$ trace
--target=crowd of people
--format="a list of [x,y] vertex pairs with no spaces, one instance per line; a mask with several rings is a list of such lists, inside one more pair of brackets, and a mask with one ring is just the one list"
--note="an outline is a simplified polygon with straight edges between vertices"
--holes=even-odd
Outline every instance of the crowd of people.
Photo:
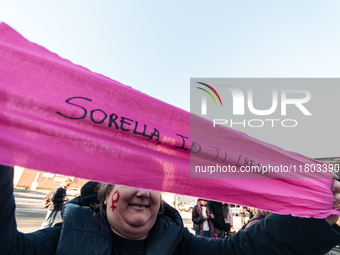
[[[194,207],[192,213],[193,228],[196,236],[202,236],[210,238],[224,238],[230,236],[231,227],[233,227],[233,213],[229,204],[215,201],[207,200],[199,198],[196,205]],[[254,208],[245,208],[240,205],[238,213],[235,215],[240,218],[241,229],[244,230],[255,223],[263,219],[271,213],[271,212],[258,209]],[[248,213],[249,217],[248,222],[245,222],[246,212]]]
[[[0,246],[1,254],[32,254],[36,255],[63,254],[132,254],[136,255],[149,254],[203,254],[259,254],[263,255],[268,254],[324,254],[340,242],[340,229],[336,222],[339,216],[333,215],[324,219],[302,218],[286,215],[270,214],[263,219],[253,223],[229,237],[222,238],[227,231],[225,227],[233,224],[228,219],[230,211],[228,205],[215,202],[210,203],[201,198],[193,212],[197,227],[195,235],[191,234],[183,225],[182,218],[176,210],[162,201],[161,194],[157,192],[120,185],[102,184],[96,185],[96,192],[90,191],[87,195],[83,194],[65,203],[62,210],[62,222],[35,232],[26,234],[18,232],[15,217],[15,205],[13,195],[13,167],[7,166],[0,166],[0,185],[2,192],[0,199]],[[340,182],[334,181],[332,187],[334,194],[334,208],[339,209]],[[217,218],[222,219],[223,226],[217,223]],[[218,212],[214,207],[222,209]]]
[[203,236],[211,238],[223,238],[230,235],[230,230],[233,225],[233,217],[231,209],[227,203],[218,202],[214,201],[208,201],[204,199],[199,198],[196,205],[194,207],[192,213],[193,228],[196,236]]

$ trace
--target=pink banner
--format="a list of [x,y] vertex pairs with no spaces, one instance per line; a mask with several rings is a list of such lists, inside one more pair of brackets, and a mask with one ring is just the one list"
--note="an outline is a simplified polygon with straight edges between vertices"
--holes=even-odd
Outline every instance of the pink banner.
[[[153,98],[120,83],[65,60],[44,48],[27,40],[6,24],[0,23],[0,163],[84,178],[98,181],[206,198],[260,208],[284,214],[291,214],[297,216],[322,218],[339,212],[331,209],[333,197],[330,188],[332,181],[330,172],[322,172],[312,178],[305,178],[305,173],[290,175],[282,172],[270,174],[256,173],[245,176],[233,176],[229,178],[221,174],[208,179],[206,173],[201,176],[195,176],[195,165],[214,164],[215,150],[206,150],[212,146],[225,148],[229,153],[227,165],[239,168],[240,160],[244,163],[246,159],[260,162],[265,165],[281,165],[285,166],[321,163],[295,153],[285,151],[275,146],[259,141],[239,132],[223,127],[217,127],[211,132],[212,126],[205,120]],[[198,129],[204,136],[190,142],[190,128]],[[190,179],[190,165],[194,178]]]

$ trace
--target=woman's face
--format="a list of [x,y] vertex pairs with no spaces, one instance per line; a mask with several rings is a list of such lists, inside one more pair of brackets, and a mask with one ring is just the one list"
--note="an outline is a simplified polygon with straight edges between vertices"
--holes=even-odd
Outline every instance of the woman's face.
[[160,193],[158,192],[138,189],[122,185],[115,185],[113,189],[107,193],[106,199],[104,202],[106,205],[107,218],[113,232],[127,239],[136,240],[146,238],[149,232],[153,226],[156,220],[160,205]]

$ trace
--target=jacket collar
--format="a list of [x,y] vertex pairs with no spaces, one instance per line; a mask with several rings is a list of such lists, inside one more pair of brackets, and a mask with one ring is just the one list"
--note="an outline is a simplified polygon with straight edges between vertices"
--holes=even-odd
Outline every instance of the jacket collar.
[[154,226],[149,233],[145,249],[145,255],[158,254],[160,255],[165,254],[172,254],[175,250],[179,243],[181,242],[184,229],[183,221],[178,211],[173,208],[167,204],[165,204],[164,213],[159,215],[158,216]]

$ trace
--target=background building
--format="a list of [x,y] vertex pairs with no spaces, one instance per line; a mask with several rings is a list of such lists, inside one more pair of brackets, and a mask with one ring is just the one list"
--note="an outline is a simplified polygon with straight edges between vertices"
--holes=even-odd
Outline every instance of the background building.
[[14,186],[20,188],[35,190],[40,189],[50,190],[54,188],[59,185],[63,181],[65,177],[70,177],[73,181],[69,188],[75,187],[73,188],[80,188],[89,180],[74,177],[57,174],[53,174],[46,172],[29,169],[15,166],[14,171]]

